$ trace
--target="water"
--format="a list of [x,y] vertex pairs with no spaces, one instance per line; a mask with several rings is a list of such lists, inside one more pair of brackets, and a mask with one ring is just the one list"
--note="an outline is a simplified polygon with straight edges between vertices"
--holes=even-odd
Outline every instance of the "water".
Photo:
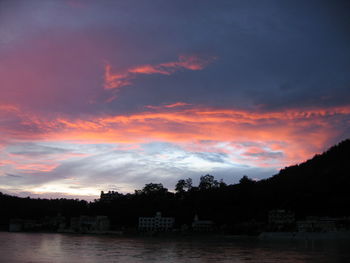
[[186,238],[129,238],[123,237],[53,234],[29,233],[12,233],[0,232],[0,262],[12,263],[16,262],[54,263],[58,262],[71,263],[120,262],[124,263],[143,262],[164,262],[168,263],[229,262],[272,263],[276,262],[291,263],[316,262],[350,262],[350,247],[347,241],[280,241],[260,241],[256,239],[239,239],[217,238],[194,239]]

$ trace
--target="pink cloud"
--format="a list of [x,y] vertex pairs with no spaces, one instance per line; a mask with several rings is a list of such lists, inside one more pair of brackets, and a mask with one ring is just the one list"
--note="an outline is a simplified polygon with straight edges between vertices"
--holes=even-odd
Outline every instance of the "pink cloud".
[[16,164],[14,161],[10,160],[1,160],[0,163],[0,167],[3,166],[12,165]]
[[164,108],[172,108],[188,106],[193,105],[188,103],[182,102],[175,102],[177,103],[163,105],[159,106],[148,105],[144,107],[147,108],[155,110],[158,110]]
[[28,164],[21,164],[16,166],[16,170],[17,170],[24,173],[41,172],[48,172],[52,171],[59,166],[59,164],[41,163],[32,163]]
[[17,105],[5,104],[0,104],[0,113],[3,112],[19,112],[19,107],[15,106]]
[[203,58],[198,56],[192,55],[190,56],[180,55],[178,61],[162,63],[154,65],[149,64],[145,65],[141,65],[134,67],[128,69],[121,72],[112,73],[111,65],[107,63],[105,66],[104,85],[105,90],[117,89],[132,84],[132,80],[138,75],[160,74],[163,75],[170,75],[182,69],[192,70],[195,71],[203,69],[216,58],[212,57],[208,58]]
[[172,108],[186,106],[192,105],[187,103],[181,102],[177,102],[172,104],[166,105],[164,107],[168,108]]
[[[275,159],[272,165],[286,165],[302,161],[323,150],[328,147],[331,140],[339,135],[341,131],[334,128],[340,121],[346,120],[350,114],[350,107],[317,108],[309,110],[290,109],[282,111],[264,112],[244,111],[246,110],[204,108],[194,106],[182,108],[183,103],[175,103],[159,108],[153,108],[149,111],[123,115],[108,115],[88,116],[84,118],[71,118],[63,116],[49,119],[45,117],[28,113],[24,114],[20,111],[11,113],[18,121],[7,127],[0,127],[1,136],[9,141],[27,140],[38,141],[76,141],[82,143],[113,143],[135,145],[155,141],[174,143],[188,150],[201,149],[208,151],[218,151],[228,153],[240,152],[242,157],[234,160],[240,163],[252,162],[259,166],[267,166],[269,161]],[[251,145],[245,144],[249,141]]]

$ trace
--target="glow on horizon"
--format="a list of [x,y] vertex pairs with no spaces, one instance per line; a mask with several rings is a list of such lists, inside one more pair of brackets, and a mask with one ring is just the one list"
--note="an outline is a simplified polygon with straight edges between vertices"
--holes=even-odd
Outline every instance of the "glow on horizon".
[[[336,134],[328,117],[334,117],[336,122],[350,114],[350,107],[337,107],[325,109],[315,109],[302,111],[298,109],[290,109],[283,112],[257,112],[238,110],[201,108],[182,102],[150,108],[153,110],[133,114],[112,116],[90,116],[86,119],[72,119],[61,116],[53,120],[29,112],[23,113],[19,107],[7,105],[1,107],[4,115],[14,114],[13,119],[20,120],[11,127],[2,127],[4,153],[0,164],[3,178],[10,177],[14,180],[27,177],[52,177],[53,181],[34,183],[27,182],[26,189],[34,194],[54,195],[59,192],[65,195],[95,198],[101,190],[108,190],[109,182],[101,177],[99,186],[90,186],[91,178],[79,186],[69,185],[70,179],[84,181],[84,174],[79,175],[79,171],[86,172],[82,166],[92,158],[97,160],[89,177],[99,177],[99,173],[103,174],[106,167],[111,167],[117,171],[119,167],[139,161],[150,174],[157,170],[157,166],[167,169],[169,165],[183,169],[189,169],[193,174],[214,173],[221,170],[238,169],[242,171],[253,168],[270,169],[271,173],[285,166],[306,160],[314,154],[323,150],[324,145]],[[135,184],[126,182],[115,180],[119,191],[130,192],[137,188]],[[59,170],[75,161],[82,162],[68,171],[69,175]],[[173,182],[172,172],[163,172],[164,179]],[[112,151],[118,151],[114,159],[108,156],[98,157],[106,153],[113,157]],[[38,144],[29,148],[24,145],[29,142]],[[23,144],[13,150],[12,144]],[[155,147],[150,148],[146,145],[158,145],[152,143],[162,143]],[[40,147],[46,147],[47,154],[43,153]],[[106,145],[102,152],[97,146]],[[315,139],[311,142],[306,138],[310,137]],[[165,146],[171,149],[167,154]],[[150,155],[146,159],[142,155]],[[163,180],[159,176],[158,181]]]

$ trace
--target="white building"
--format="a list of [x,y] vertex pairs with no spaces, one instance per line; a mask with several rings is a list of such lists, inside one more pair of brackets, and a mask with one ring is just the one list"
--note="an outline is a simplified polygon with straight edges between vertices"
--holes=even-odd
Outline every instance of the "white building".
[[167,231],[173,228],[173,227],[175,220],[173,217],[162,217],[160,212],[157,212],[155,216],[156,217],[139,217],[139,222],[138,226],[139,230],[144,231]]
[[297,221],[297,228],[298,232],[330,232],[337,231],[337,222],[340,220],[336,218],[320,217],[309,217],[305,220],[299,221]]
[[199,220],[198,215],[195,215],[194,220],[192,224],[192,230],[196,232],[209,232],[213,230],[214,223],[210,220]]

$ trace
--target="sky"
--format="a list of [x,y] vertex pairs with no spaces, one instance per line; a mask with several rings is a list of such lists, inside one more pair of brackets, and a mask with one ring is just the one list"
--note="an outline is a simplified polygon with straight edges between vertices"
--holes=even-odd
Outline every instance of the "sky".
[[147,183],[161,183],[171,191],[179,179],[192,178],[196,184],[202,175],[211,174],[229,184],[237,183],[243,175],[258,180],[272,176],[284,167],[302,162],[350,136],[350,1],[258,0],[175,0],[100,0],[0,0],[0,192],[14,195],[47,198],[76,198],[90,200],[98,197],[101,191],[112,190],[125,193],[140,189]]

